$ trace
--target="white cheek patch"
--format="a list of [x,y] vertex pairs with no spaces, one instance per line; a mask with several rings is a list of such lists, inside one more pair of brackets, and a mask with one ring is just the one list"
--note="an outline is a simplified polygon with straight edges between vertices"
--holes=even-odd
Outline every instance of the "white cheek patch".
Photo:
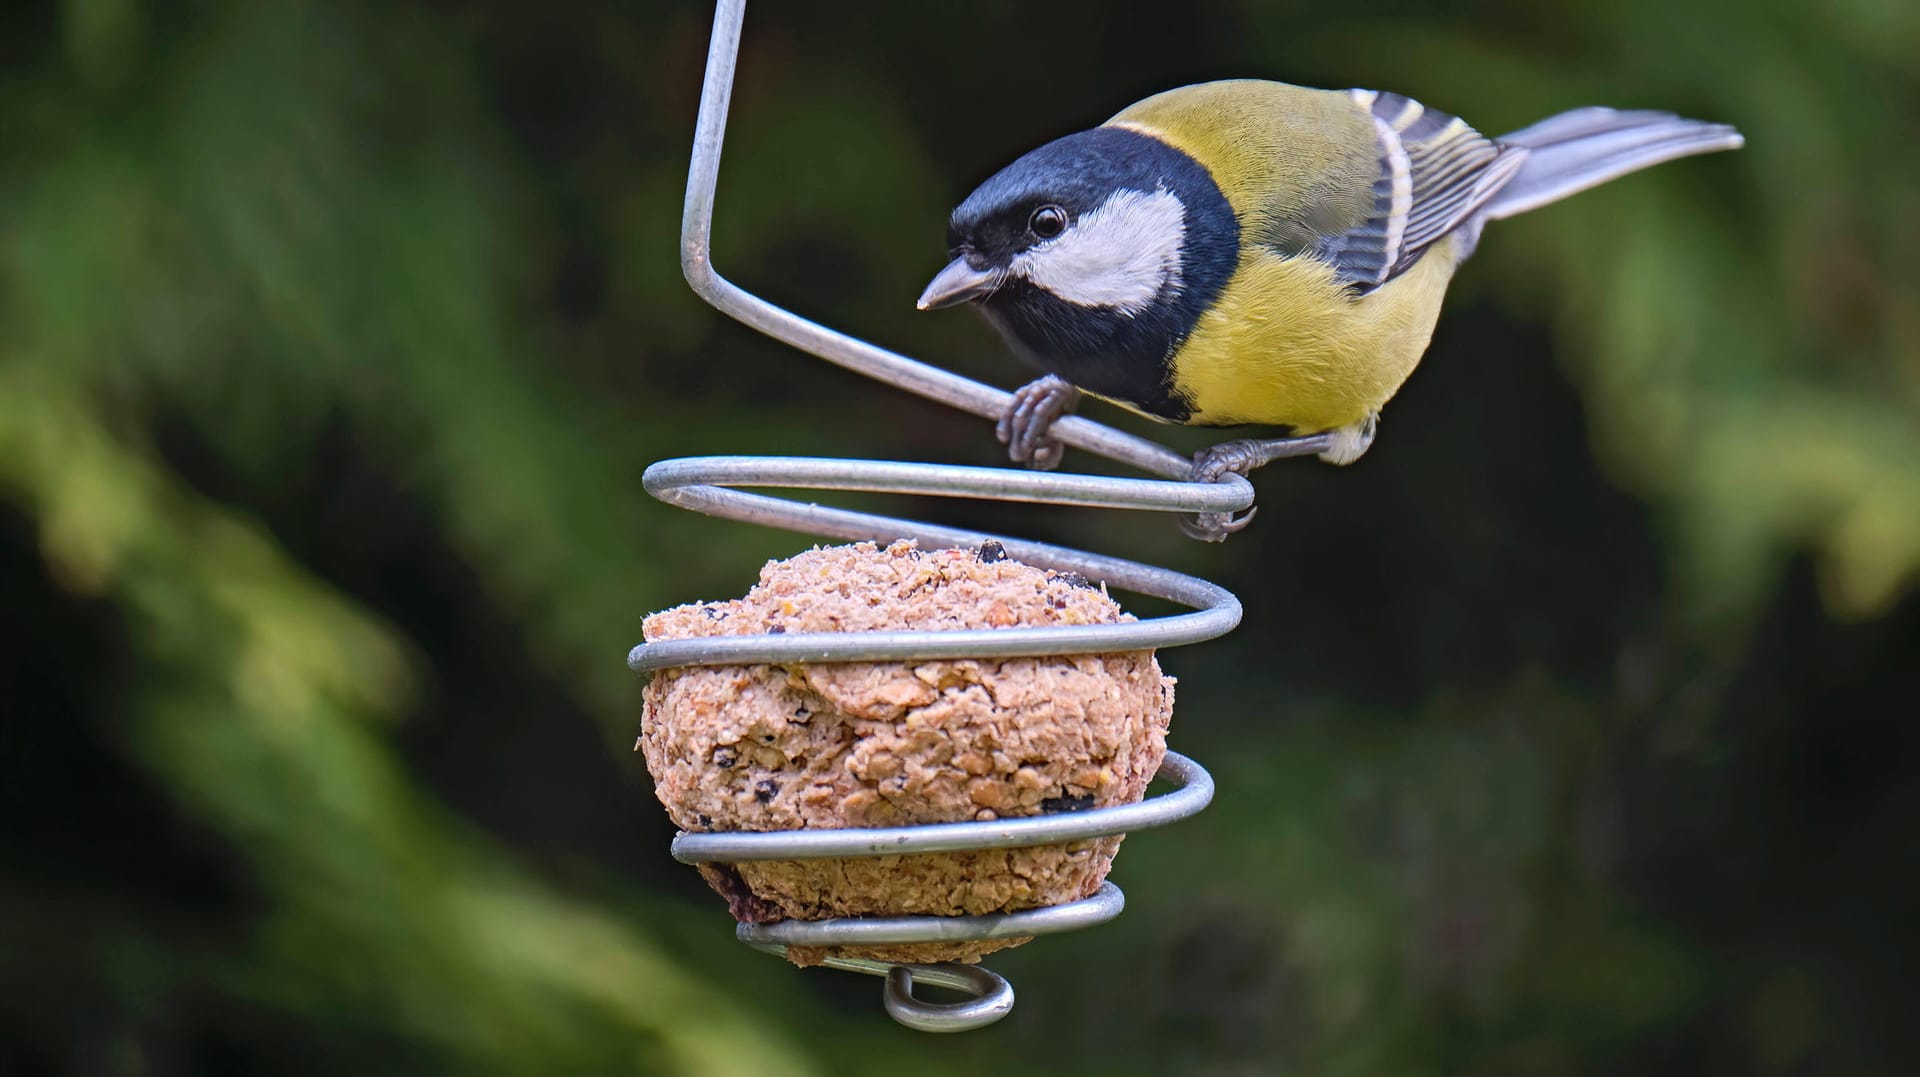
[[1114,308],[1130,315],[1145,309],[1164,288],[1180,286],[1181,254],[1184,237],[1184,206],[1177,196],[1161,187],[1151,193],[1134,190],[1118,190],[1099,207],[1081,216],[1064,234],[1016,255],[1009,270],[1062,299],[1080,306]]

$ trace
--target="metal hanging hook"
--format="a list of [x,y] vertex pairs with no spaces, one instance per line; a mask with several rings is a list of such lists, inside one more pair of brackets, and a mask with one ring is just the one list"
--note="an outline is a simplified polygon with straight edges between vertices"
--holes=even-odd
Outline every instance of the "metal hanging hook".
[[[1131,479],[920,463],[787,457],[697,457],[656,462],[644,475],[646,490],[667,503],[711,515],[838,539],[888,542],[905,538],[941,548],[999,541],[1017,560],[1170,600],[1193,612],[1113,624],[955,631],[887,631],[715,637],[643,643],[630,651],[627,664],[639,674],[686,666],[1086,654],[1159,649],[1214,639],[1238,625],[1239,599],[1215,584],[1164,568],[1039,542],[741,492],[733,487],[891,492],[1179,513],[1243,511],[1252,505],[1252,486],[1236,474],[1215,483],[1184,482],[1192,460],[1174,450],[1083,418],[1066,417],[1051,433],[1068,444],[1166,479]],[[725,314],[776,339],[868,377],[991,420],[1005,413],[1011,394],[850,337],[769,303],[726,280],[712,267],[710,245],[715,191],[746,0],[718,0],[683,211],[681,261],[694,292]],[[1060,815],[890,828],[679,834],[672,855],[687,863],[881,856],[1050,845],[1165,825],[1203,810],[1214,794],[1212,776],[1191,759],[1169,751],[1156,777],[1179,788],[1138,803]],[[1125,908],[1121,889],[1107,881],[1089,899],[997,915],[872,917],[737,925],[739,941],[777,954],[790,945],[841,946],[1037,936],[1104,923]],[[1008,981],[977,965],[914,965],[829,956],[827,966],[887,978],[882,998],[888,1013],[908,1028],[947,1032],[983,1027],[1010,1013],[1014,996]],[[967,1000],[943,1004],[915,996],[917,983],[960,991]]]

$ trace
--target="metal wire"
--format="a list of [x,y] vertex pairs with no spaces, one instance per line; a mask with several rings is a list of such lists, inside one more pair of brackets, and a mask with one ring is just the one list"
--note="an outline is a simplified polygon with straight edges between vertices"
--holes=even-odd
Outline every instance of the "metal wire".
[[1181,789],[1131,805],[1034,817],[885,828],[857,828],[777,832],[681,833],[672,842],[671,853],[678,861],[690,863],[857,857],[1028,847],[1092,839],[1167,825],[1197,813],[1210,803],[1214,793],[1213,779],[1198,763],[1178,753],[1168,752],[1155,779],[1175,781]]
[[[1193,611],[1119,624],[983,630],[781,634],[664,641],[634,646],[627,662],[638,673],[689,666],[1059,655],[1156,649],[1204,641],[1232,631],[1242,615],[1239,600],[1218,585],[1157,566],[1022,539],[742,492],[734,487],[888,492],[1177,513],[1243,511],[1253,503],[1252,486],[1236,474],[1208,484],[888,461],[722,456],[657,462],[643,477],[648,492],[668,503],[702,513],[828,537],[881,542],[912,538],[930,547],[972,546],[998,540],[1014,559],[1176,602]],[[839,333],[764,301],[719,276],[710,260],[713,202],[746,0],[718,0],[682,221],[682,267],[691,289],[719,310],[760,332],[866,376],[988,419],[997,419],[1010,405],[1010,394]],[[1029,818],[892,828],[681,834],[673,842],[674,857],[688,863],[920,854],[1055,844],[1165,825],[1200,811],[1213,798],[1214,781],[1198,763],[1169,751],[1157,777],[1180,788],[1131,805]],[[1125,905],[1119,887],[1106,882],[1092,898],[1049,907],[991,916],[853,918],[738,925],[737,938],[758,949],[782,953],[789,944],[824,947],[1023,937],[1070,930],[1111,920]],[[1011,1012],[1014,993],[1004,979],[976,965],[908,965],[829,955],[825,965],[887,978],[883,998],[888,1014],[909,1027],[929,1031],[958,1031],[987,1025]],[[1070,415],[1051,431],[1068,444],[1155,475],[1185,480],[1192,461],[1170,448]],[[945,987],[971,996],[959,1004],[930,1002],[912,994],[917,982]]]
[[755,947],[790,946],[872,945],[1013,938],[1059,933],[1099,924],[1117,917],[1124,908],[1124,895],[1117,885],[1104,881],[1092,897],[1074,902],[1011,913],[953,917],[913,916],[831,919],[815,921],[788,920],[770,924],[739,924],[735,933],[740,940]]

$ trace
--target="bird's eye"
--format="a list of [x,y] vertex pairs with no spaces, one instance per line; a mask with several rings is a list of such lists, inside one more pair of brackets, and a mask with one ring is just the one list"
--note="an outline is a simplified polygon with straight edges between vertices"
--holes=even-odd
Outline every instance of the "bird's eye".
[[1029,229],[1034,235],[1042,239],[1051,239],[1063,232],[1067,225],[1067,214],[1060,206],[1050,204],[1042,206],[1035,210],[1030,218]]

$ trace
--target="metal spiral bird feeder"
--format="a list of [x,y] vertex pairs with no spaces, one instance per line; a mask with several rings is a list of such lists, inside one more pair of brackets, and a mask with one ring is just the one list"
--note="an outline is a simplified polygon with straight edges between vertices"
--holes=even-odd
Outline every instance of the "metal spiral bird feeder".
[[[1115,624],[974,630],[804,633],[673,640],[636,645],[627,662],[638,673],[688,666],[1041,656],[1151,650],[1206,641],[1231,631],[1241,619],[1241,603],[1225,588],[1168,569],[1017,538],[832,508],[733,489],[739,487],[883,492],[1184,513],[1234,513],[1252,505],[1252,486],[1235,474],[1217,483],[1187,483],[1192,461],[1174,450],[1081,418],[1067,417],[1053,429],[1060,441],[1166,479],[1132,479],[932,464],[843,459],[720,456],[664,460],[646,470],[646,491],[669,504],[715,516],[839,539],[887,542],[905,538],[941,548],[999,541],[1011,556],[1037,567],[1077,573],[1118,588],[1171,600],[1192,612]],[[771,337],[874,379],[991,420],[1005,412],[1010,394],[849,337],[764,301],[722,278],[711,265],[710,239],[716,182],[743,20],[745,0],[720,0],[710,47],[683,212],[681,263],[692,290],[722,312]],[[1157,777],[1179,788],[1135,804],[1050,816],[900,827],[678,834],[672,854],[685,863],[861,857],[1030,847],[1105,837],[1176,822],[1202,810],[1213,796],[1213,780],[1197,762],[1169,751]],[[1101,924],[1123,911],[1123,893],[1109,881],[1090,899],[1003,915],[868,917],[737,925],[739,941],[777,954],[789,946],[867,945],[1037,936]],[[885,977],[885,1008],[900,1023],[926,1031],[958,1031],[987,1025],[1011,1011],[1014,993],[1005,979],[977,965],[905,964],[829,956],[828,966]],[[969,997],[958,1003],[930,1002],[912,994],[916,982],[954,989]]]

